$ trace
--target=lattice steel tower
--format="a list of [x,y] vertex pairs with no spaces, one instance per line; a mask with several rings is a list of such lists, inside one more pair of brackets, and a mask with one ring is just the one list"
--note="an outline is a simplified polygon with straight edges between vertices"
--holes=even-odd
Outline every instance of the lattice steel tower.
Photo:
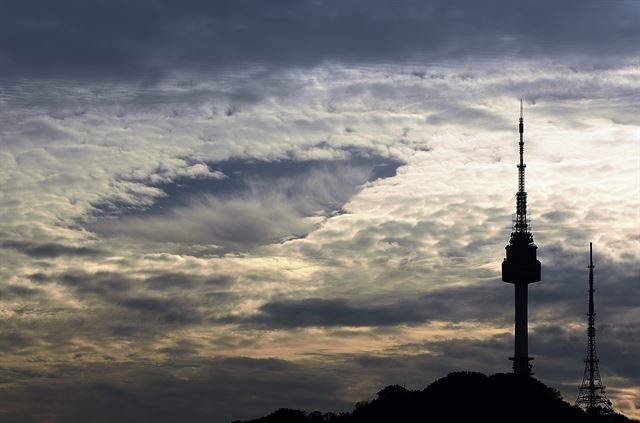
[[524,148],[524,141],[523,136],[524,128],[521,99],[520,104],[519,135],[519,150],[520,160],[518,166],[518,191],[516,195],[516,214],[514,219],[509,243],[506,247],[506,257],[502,264],[502,281],[514,284],[515,292],[515,335],[514,356],[509,358],[513,363],[514,373],[528,376],[532,374],[532,366],[529,362],[534,359],[528,355],[528,284],[541,281],[541,263],[537,259],[537,247],[534,243],[533,238],[527,218],[527,194],[525,190],[525,165],[523,160]]
[[589,278],[589,288],[588,292],[589,296],[588,311],[588,326],[587,333],[588,337],[587,354],[585,361],[585,367],[582,384],[579,389],[579,393],[575,403],[589,413],[602,413],[613,412],[611,402],[606,398],[605,389],[601,380],[598,366],[599,360],[596,353],[595,332],[595,317],[596,315],[594,307],[594,268],[592,256],[592,243],[590,243]]

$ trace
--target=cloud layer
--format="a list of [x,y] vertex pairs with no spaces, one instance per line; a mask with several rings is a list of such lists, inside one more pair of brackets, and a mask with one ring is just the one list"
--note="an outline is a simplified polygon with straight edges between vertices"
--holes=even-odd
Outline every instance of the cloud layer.
[[512,286],[501,282],[499,273],[515,207],[518,99],[524,97],[527,181],[533,230],[543,268],[543,281],[530,287],[530,344],[536,375],[573,401],[583,372],[588,241],[594,241],[601,374],[617,409],[639,417],[638,320],[640,237],[638,230],[638,92],[638,2],[474,2],[294,1],[265,5],[243,2],[58,2],[54,5],[28,1],[0,5],[0,63],[3,67],[0,98],[0,411],[3,420],[164,420],[221,421],[254,417],[279,407],[341,410],[394,382],[418,389],[450,371],[465,369],[487,372],[509,371],[512,345]]
[[486,5],[471,1],[434,1],[427,3],[415,0],[407,0],[400,3],[381,0],[363,2],[359,0],[338,1],[280,1],[274,4],[258,4],[248,1],[141,1],[134,4],[124,1],[95,1],[90,5],[74,0],[52,3],[35,0],[4,3],[0,15],[1,40],[0,49],[5,78],[77,78],[152,80],[175,72],[233,72],[239,67],[257,66],[276,67],[312,67],[328,62],[378,64],[421,58],[429,61],[490,59],[502,56],[544,58],[573,56],[584,59],[629,57],[639,52],[635,41],[640,36],[636,18],[640,12],[635,0],[603,3],[598,1],[528,2],[515,3],[504,0],[493,0]]

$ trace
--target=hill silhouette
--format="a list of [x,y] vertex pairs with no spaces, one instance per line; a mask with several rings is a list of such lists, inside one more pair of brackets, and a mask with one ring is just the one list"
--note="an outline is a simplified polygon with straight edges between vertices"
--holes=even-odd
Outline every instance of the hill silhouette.
[[408,390],[398,385],[390,385],[379,391],[375,399],[356,403],[353,411],[342,413],[307,412],[293,409],[280,409],[271,414],[245,423],[307,423],[420,422],[476,422],[480,421],[501,422],[543,422],[558,421],[562,422],[617,423],[626,423],[637,422],[619,414],[588,414],[563,400],[558,390],[548,387],[536,379],[512,374],[497,374],[489,376],[473,372],[456,372],[437,380],[421,391]]

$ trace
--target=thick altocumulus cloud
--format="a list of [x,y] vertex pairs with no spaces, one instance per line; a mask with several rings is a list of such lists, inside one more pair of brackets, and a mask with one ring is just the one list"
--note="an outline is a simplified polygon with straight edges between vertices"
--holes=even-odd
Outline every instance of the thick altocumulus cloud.
[[88,247],[75,247],[52,243],[39,244],[22,241],[7,241],[0,244],[4,248],[14,249],[34,258],[53,258],[63,256],[87,257],[99,255],[102,253],[100,250]]
[[496,0],[485,3],[470,1],[360,1],[302,1],[288,0],[268,3],[245,1],[111,1],[102,0],[89,3],[73,0],[54,2],[28,0],[17,2],[5,2],[0,9],[0,62],[5,78],[43,77],[121,79],[151,79],[178,72],[235,71],[239,66],[260,65],[269,67],[314,66],[327,61],[347,63],[389,63],[422,57],[437,60],[494,58],[498,56],[561,57],[568,55],[602,59],[628,56],[639,53],[636,41],[640,35],[637,22],[640,11],[636,1],[588,1],[541,2]]
[[[639,381],[633,358],[637,353],[637,232],[633,224],[637,207],[627,193],[634,191],[637,75],[632,68],[570,70],[562,65],[542,66],[531,63],[531,69],[513,63],[508,80],[496,77],[494,68],[425,68],[422,76],[397,68],[362,70],[334,67],[287,75],[297,89],[289,93],[284,84],[270,86],[271,91],[232,78],[227,85],[206,80],[185,88],[166,85],[122,95],[116,89],[75,99],[81,88],[62,86],[58,105],[46,99],[51,91],[18,86],[3,117],[2,188],[2,328],[0,346],[5,353],[3,404],[17,416],[38,392],[60,405],[60,420],[120,404],[143,401],[149,416],[163,409],[164,394],[145,385],[116,389],[129,380],[174,380],[167,366],[186,356],[195,357],[188,365],[197,374],[191,383],[180,376],[172,397],[191,398],[208,368],[205,362],[221,356],[278,357],[308,377],[336,372],[329,385],[308,384],[309,398],[288,402],[260,391],[252,391],[242,380],[259,378],[285,384],[302,374],[281,369],[276,376],[241,365],[224,388],[253,399],[245,408],[223,398],[214,406],[231,418],[244,417],[239,408],[254,416],[284,405],[308,408],[339,408],[367,397],[386,383],[412,383],[418,388],[450,370],[469,369],[491,372],[509,370],[512,287],[499,281],[499,266],[508,235],[515,188],[514,97],[523,89],[529,101],[525,109],[530,207],[545,280],[530,287],[531,347],[536,373],[572,399],[583,368],[586,246],[591,239],[596,245],[598,323],[603,376],[618,407],[628,413],[638,413],[629,397],[637,393]],[[55,402],[82,367],[96,370],[78,400]],[[47,385],[52,369],[67,369],[57,377],[61,391]],[[142,363],[163,364],[151,378]],[[215,414],[205,407],[192,409],[195,417]],[[244,90],[256,93],[246,101],[232,94]],[[201,389],[219,389],[216,376]],[[120,400],[103,393],[115,389]],[[117,368],[137,367],[121,374]],[[358,386],[345,395],[345,386]]]
[[618,410],[639,416],[638,315],[640,240],[637,225],[637,108],[639,92],[637,2],[399,2],[320,1],[308,2],[36,2],[4,2],[0,7],[0,64],[3,69],[0,103],[0,404],[0,419],[33,420],[163,420],[222,421],[259,416],[280,406],[341,410],[392,382],[419,388],[449,371],[465,369],[493,372],[510,369],[513,287],[500,281],[500,268],[515,202],[517,98],[524,97],[529,207],[544,279],[530,287],[531,350],[536,374],[572,400],[581,377],[585,342],[586,272],[588,241],[595,244],[598,339],[603,379]]

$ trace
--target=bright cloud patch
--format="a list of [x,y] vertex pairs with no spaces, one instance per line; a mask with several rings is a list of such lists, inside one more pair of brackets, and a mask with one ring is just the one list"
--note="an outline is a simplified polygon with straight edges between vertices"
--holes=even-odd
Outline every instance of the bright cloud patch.
[[[142,241],[212,245],[221,251],[240,250],[278,242],[306,235],[325,218],[341,211],[342,207],[368,182],[381,177],[394,175],[400,161],[376,156],[365,157],[354,153],[353,159],[330,161],[315,160],[264,162],[235,161],[218,163],[212,166],[224,170],[206,171],[216,177],[197,180],[182,175],[159,185],[156,178],[151,178],[150,183],[164,193],[150,207],[133,210],[125,204],[105,203],[98,206],[98,215],[88,227],[103,235],[123,236]],[[109,215],[101,218],[99,212],[101,208],[109,211]]]

